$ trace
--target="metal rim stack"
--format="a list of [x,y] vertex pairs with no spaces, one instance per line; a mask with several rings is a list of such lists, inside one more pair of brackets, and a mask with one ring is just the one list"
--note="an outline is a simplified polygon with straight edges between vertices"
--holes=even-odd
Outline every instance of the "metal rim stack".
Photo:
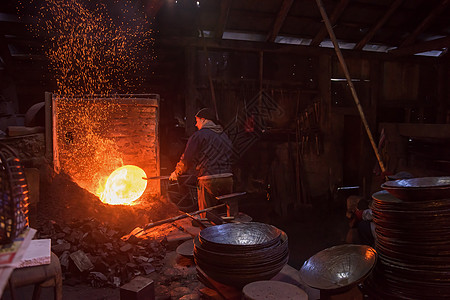
[[271,225],[255,222],[250,222],[246,223],[231,223],[214,226],[203,229],[200,233],[194,240],[194,259],[197,266],[207,275],[214,280],[224,284],[240,288],[251,282],[270,279],[276,275],[284,267],[288,260],[289,255],[287,235],[282,231]]
[[386,190],[374,193],[372,207],[374,221],[376,225],[376,248],[380,257],[371,278],[367,282],[368,291],[380,298],[393,297],[400,299],[450,299],[450,200],[446,191],[450,189],[448,177],[438,178],[425,177],[404,180],[391,183]]

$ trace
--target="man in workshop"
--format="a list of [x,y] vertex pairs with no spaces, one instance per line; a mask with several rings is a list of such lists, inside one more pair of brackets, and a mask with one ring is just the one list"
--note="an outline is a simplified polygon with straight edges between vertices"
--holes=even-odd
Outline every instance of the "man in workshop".
[[[198,181],[197,189],[199,210],[219,204],[215,197],[232,193],[233,185],[233,176],[231,168],[232,143],[223,130],[222,126],[218,124],[212,111],[208,108],[203,108],[195,115],[197,131],[189,138],[185,150],[176,166],[175,171],[171,173],[169,180],[176,181],[177,177],[189,170],[195,169]],[[199,215],[204,218],[206,213]]]

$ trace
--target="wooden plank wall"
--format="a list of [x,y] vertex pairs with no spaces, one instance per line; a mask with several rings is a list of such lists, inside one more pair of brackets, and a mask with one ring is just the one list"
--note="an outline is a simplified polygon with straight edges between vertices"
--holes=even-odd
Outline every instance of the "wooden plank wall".
[[[344,185],[343,178],[344,167],[348,162],[344,161],[344,126],[346,116],[359,116],[352,99],[344,99],[343,105],[335,105],[338,97],[348,98],[350,94],[345,94],[346,82],[330,81],[345,78],[336,57],[328,55],[313,55],[264,53],[262,88],[282,110],[283,114],[270,119],[269,130],[251,149],[253,157],[264,157],[266,161],[250,161],[249,169],[255,169],[257,174],[246,174],[246,176],[269,177],[270,165],[276,157],[276,148],[283,145],[289,149],[286,163],[295,165],[296,146],[304,147],[300,158],[302,162],[301,179],[308,195],[303,194],[298,204],[308,204],[323,198],[332,199],[337,187]],[[448,72],[437,59],[402,59],[394,60],[387,55],[385,60],[361,57],[350,57],[346,60],[352,78],[357,80],[355,85],[361,92],[362,97],[361,101],[374,137],[378,140],[379,135],[377,123],[387,121],[422,123],[444,120],[443,114],[436,106],[447,107],[449,99],[448,90],[442,86],[448,85]],[[222,123],[230,124],[245,107],[259,92],[258,53],[249,51],[243,52],[236,50],[219,50],[210,52],[218,110]],[[369,193],[372,173],[376,160],[362,125],[353,129],[359,137],[350,147],[357,148],[358,156],[354,164],[359,168],[354,175],[362,193]],[[196,97],[186,97],[186,107],[192,112],[194,107],[212,106],[210,91],[204,67],[206,61],[203,53],[197,50],[197,56],[187,56],[196,60],[196,78],[188,77],[186,83],[195,85]],[[317,124],[320,140],[319,152],[314,143],[296,140],[296,130],[298,122],[304,122],[304,115],[314,102],[320,102],[320,118]],[[332,94],[336,87],[346,95]],[[252,188],[252,183],[247,179],[241,179],[247,181],[245,188]],[[306,131],[310,128],[304,124],[300,130]],[[255,154],[266,150],[266,154]]]

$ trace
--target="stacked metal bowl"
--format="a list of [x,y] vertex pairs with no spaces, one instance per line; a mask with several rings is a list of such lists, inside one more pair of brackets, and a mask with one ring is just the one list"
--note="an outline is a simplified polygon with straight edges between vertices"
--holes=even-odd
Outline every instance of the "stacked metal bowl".
[[287,262],[289,255],[287,235],[282,231],[271,225],[255,222],[250,222],[246,223],[230,223],[204,228],[194,240],[194,259],[198,268],[215,281],[228,285],[240,288],[251,282],[270,279],[280,272]]
[[450,176],[444,176],[440,177],[425,177],[405,179],[384,182],[381,187],[397,198],[406,201],[420,201],[450,198]]
[[379,260],[371,278],[367,282],[369,291],[375,299],[450,299],[450,184],[450,177],[425,177],[396,181],[384,186],[387,191],[381,191],[372,195],[373,201],[372,207],[374,220],[376,227],[376,246],[379,256]]

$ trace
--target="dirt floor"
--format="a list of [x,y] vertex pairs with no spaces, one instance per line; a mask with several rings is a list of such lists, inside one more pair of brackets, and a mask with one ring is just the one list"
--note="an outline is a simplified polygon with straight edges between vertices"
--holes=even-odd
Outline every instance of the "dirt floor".
[[[119,237],[127,234],[137,227],[141,227],[151,222],[175,216],[181,213],[176,206],[163,197],[159,199],[145,198],[141,204],[133,207],[127,206],[112,206],[103,204],[96,196],[84,190],[62,174],[41,179],[41,196],[35,214],[31,218],[31,226],[41,231],[50,223],[57,224],[62,229],[67,224],[84,220],[94,220],[100,224],[116,232],[115,236]],[[240,204],[240,210],[252,217],[256,221],[274,225],[287,233],[289,240],[289,266],[296,270],[300,269],[304,261],[319,251],[329,247],[343,243],[348,227],[343,204],[327,206],[308,207],[294,212],[288,217],[280,217],[273,213],[270,203],[256,196],[250,197]],[[176,248],[183,240],[172,237],[171,241],[167,242],[167,236],[174,232],[186,236],[186,232],[181,232],[178,227],[188,227],[186,222],[189,218],[180,223],[168,224],[147,232],[146,237],[159,245],[148,251],[148,256],[155,256],[153,263],[154,271],[146,274],[139,268],[132,269],[132,275],[128,274],[129,279],[135,275],[144,276],[154,281],[156,299],[200,299],[199,290],[204,287],[198,280],[193,260],[185,258],[176,253]],[[89,300],[113,300],[120,299],[120,289],[109,282],[102,284],[93,284],[86,274],[74,274],[72,267],[71,272],[65,274],[63,289],[64,300],[80,299]],[[32,286],[17,289],[20,299],[31,298]],[[134,241],[132,253],[145,253],[145,244]],[[52,288],[45,288],[41,299],[52,299],[53,293]],[[317,291],[308,290],[311,299],[318,299]],[[7,289],[4,294],[4,300],[10,300]],[[123,247],[123,241],[118,241],[117,247]],[[127,281],[122,279],[121,284]]]
[[[154,284],[156,299],[199,299],[198,289],[203,287],[197,280],[195,266],[192,260],[182,258],[174,251],[169,251],[164,260],[164,267],[161,272],[151,274],[144,277],[153,280]],[[81,282],[75,283],[70,283],[64,282],[63,287],[63,300],[120,300],[120,289],[111,287],[93,287],[92,285]],[[32,285],[16,289],[18,299],[31,299],[33,289]],[[53,292],[52,288],[44,288],[40,299],[53,299]],[[3,300],[11,300],[9,291],[5,290],[4,296]]]

